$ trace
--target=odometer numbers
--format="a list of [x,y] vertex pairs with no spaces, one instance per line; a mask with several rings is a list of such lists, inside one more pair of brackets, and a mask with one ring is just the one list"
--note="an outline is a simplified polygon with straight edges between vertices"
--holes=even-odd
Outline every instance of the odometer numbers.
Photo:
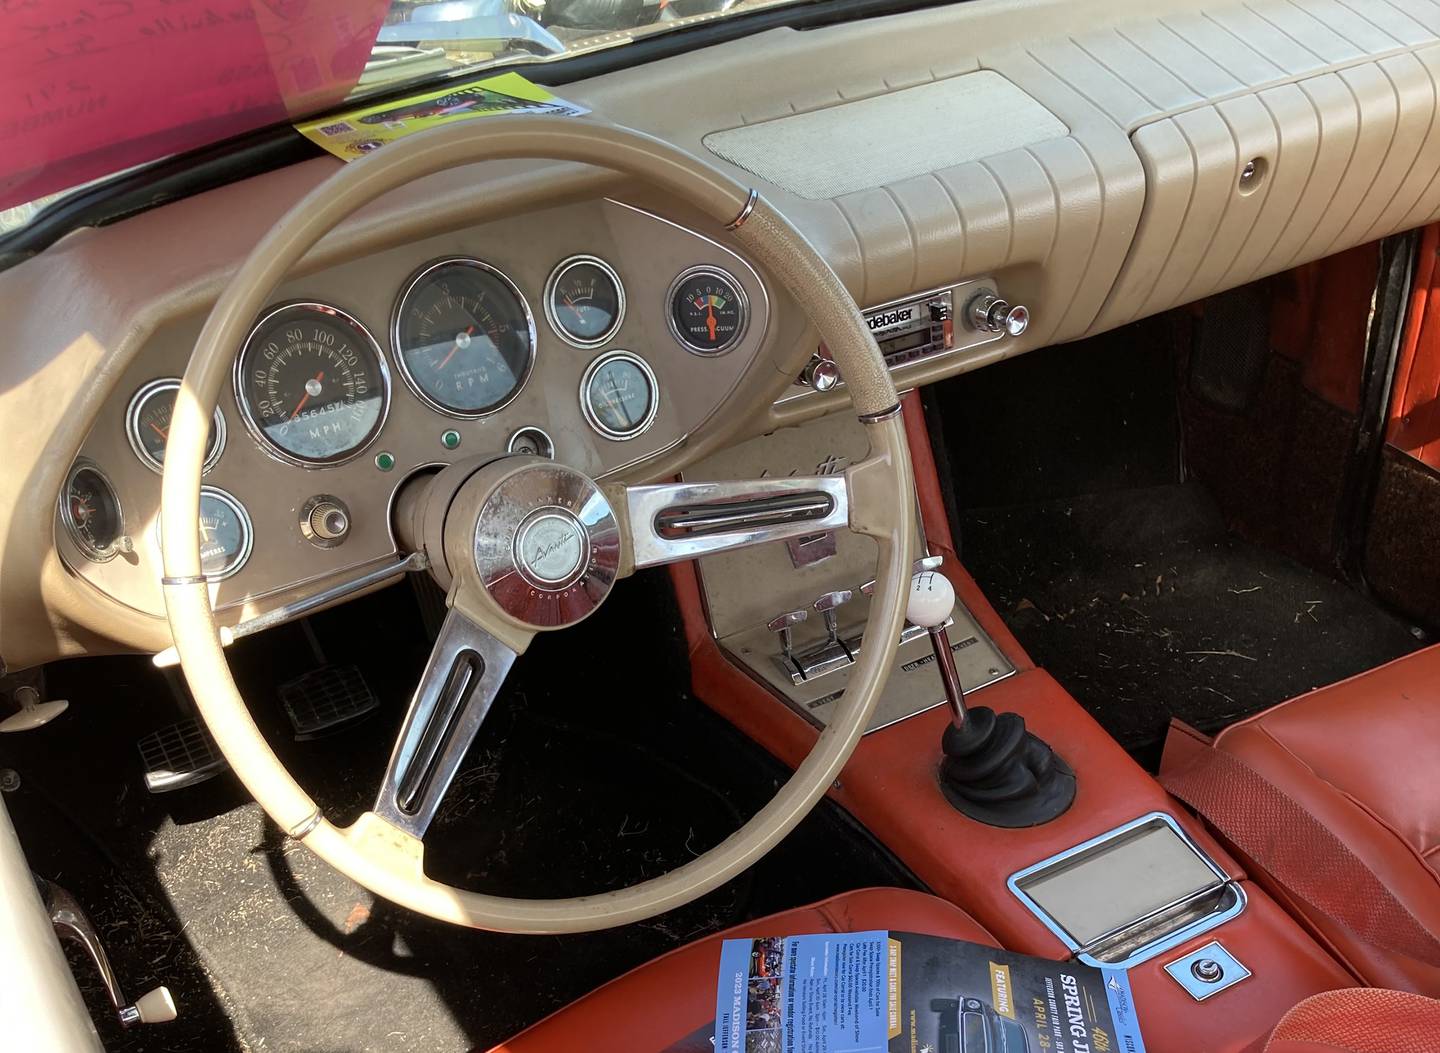
[[247,427],[261,443],[282,460],[306,466],[323,466],[346,462],[364,449],[381,429],[388,409],[389,376],[377,342],[357,319],[333,307],[311,302],[278,306],[258,321],[237,360],[235,375],[236,399]]

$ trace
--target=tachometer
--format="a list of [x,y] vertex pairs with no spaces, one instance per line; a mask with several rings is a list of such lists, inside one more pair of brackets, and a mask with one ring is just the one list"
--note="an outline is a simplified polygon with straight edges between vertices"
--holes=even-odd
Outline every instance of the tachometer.
[[655,375],[647,363],[629,351],[617,351],[601,356],[588,367],[582,379],[580,396],[582,412],[592,427],[607,437],[620,440],[629,439],[644,432],[654,421],[658,408],[658,393]]
[[314,303],[280,305],[259,319],[237,359],[234,381],[237,401],[248,428],[269,450],[287,462],[308,466],[340,464],[358,454],[379,432],[388,409],[389,375],[376,341],[358,320],[331,306]]
[[696,267],[683,272],[671,286],[669,297],[669,322],[672,333],[687,350],[702,355],[717,355],[732,349],[743,336],[748,318],[748,302],[742,288],[736,280],[723,270],[711,267]]
[[545,306],[548,321],[566,341],[583,348],[597,347],[611,338],[619,328],[625,312],[625,296],[618,274],[604,261],[596,257],[581,255],[568,258],[558,265],[547,282]]
[[425,403],[445,414],[474,419],[502,408],[520,392],[534,362],[535,328],[531,311],[515,285],[504,274],[482,261],[463,257],[435,261],[413,276],[399,299],[392,327],[393,346],[406,382]]
[[[135,392],[127,409],[126,422],[127,434],[136,456],[148,467],[157,472],[163,471],[164,456],[176,395],[180,387],[180,380],[172,378],[162,378],[148,382]],[[217,406],[207,440],[204,470],[209,471],[222,453],[226,434],[224,418]]]

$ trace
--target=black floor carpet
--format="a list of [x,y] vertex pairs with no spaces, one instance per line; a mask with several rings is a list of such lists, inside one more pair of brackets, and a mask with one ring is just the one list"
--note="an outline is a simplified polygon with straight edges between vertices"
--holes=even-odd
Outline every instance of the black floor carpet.
[[1424,642],[1423,634],[1360,596],[1346,584],[1228,534],[1217,509],[1202,487],[1192,484],[1117,490],[1038,503],[967,512],[962,527],[964,561],[1037,664],[1047,669],[1141,762],[1155,766],[1167,723],[1172,715],[1209,732],[1299,694],[1368,669],[1413,650]]
[[[177,717],[173,692],[142,658],[70,661],[48,670],[50,695],[72,699],[72,711],[45,730],[0,740],[0,765],[19,772],[21,786],[5,796],[35,870],[69,888],[93,915],[131,997],[161,981],[172,986],[183,1009],[176,1024],[122,1033],[106,1024],[107,1050],[302,1050],[312,1053],[485,1048],[624,971],[688,940],[755,916],[870,884],[914,886],[914,881],[838,809],[825,803],[762,863],[700,901],[648,922],[582,937],[524,937],[466,931],[421,919],[375,899],[280,834],[229,775],[178,793],[151,797],[142,789],[135,737]],[[620,887],[673,868],[719,842],[767,801],[787,771],[688,695],[683,642],[663,576],[651,574],[623,582],[603,611],[581,627],[539,639],[513,672],[426,842],[430,874],[473,889],[519,896],[570,896]],[[427,646],[412,594],[404,585],[312,619],[315,639],[330,662],[359,664],[384,704],[380,713],[327,740],[294,743],[276,703],[275,687],[316,662],[306,635],[293,626],[236,644],[231,661],[258,721],[299,779],[336,821],[346,821],[369,805]],[[102,996],[90,970],[77,962],[77,973],[101,1020]]]

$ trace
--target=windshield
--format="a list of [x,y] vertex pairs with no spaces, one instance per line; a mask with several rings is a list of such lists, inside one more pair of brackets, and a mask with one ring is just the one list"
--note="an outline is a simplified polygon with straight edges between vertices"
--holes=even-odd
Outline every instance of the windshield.
[[547,61],[584,51],[621,45],[646,34],[791,0],[175,0],[0,0],[0,219],[0,235],[18,228],[61,195],[123,170],[281,121],[296,120],[403,82],[436,81],[500,63]]

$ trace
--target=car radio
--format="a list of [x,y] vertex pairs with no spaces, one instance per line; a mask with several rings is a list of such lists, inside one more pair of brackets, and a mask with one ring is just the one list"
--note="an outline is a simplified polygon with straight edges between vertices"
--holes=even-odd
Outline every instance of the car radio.
[[[1000,297],[992,281],[977,280],[950,286],[873,307],[863,312],[868,326],[891,370],[907,363],[957,349],[969,348],[1003,336],[1019,337],[1029,325],[1029,311],[1024,305],[1012,305]],[[826,346],[820,346],[796,381],[797,387],[819,392],[831,390],[842,380]],[[955,323],[958,316],[964,327],[958,335]],[[787,399],[804,394],[804,390],[792,392]]]

